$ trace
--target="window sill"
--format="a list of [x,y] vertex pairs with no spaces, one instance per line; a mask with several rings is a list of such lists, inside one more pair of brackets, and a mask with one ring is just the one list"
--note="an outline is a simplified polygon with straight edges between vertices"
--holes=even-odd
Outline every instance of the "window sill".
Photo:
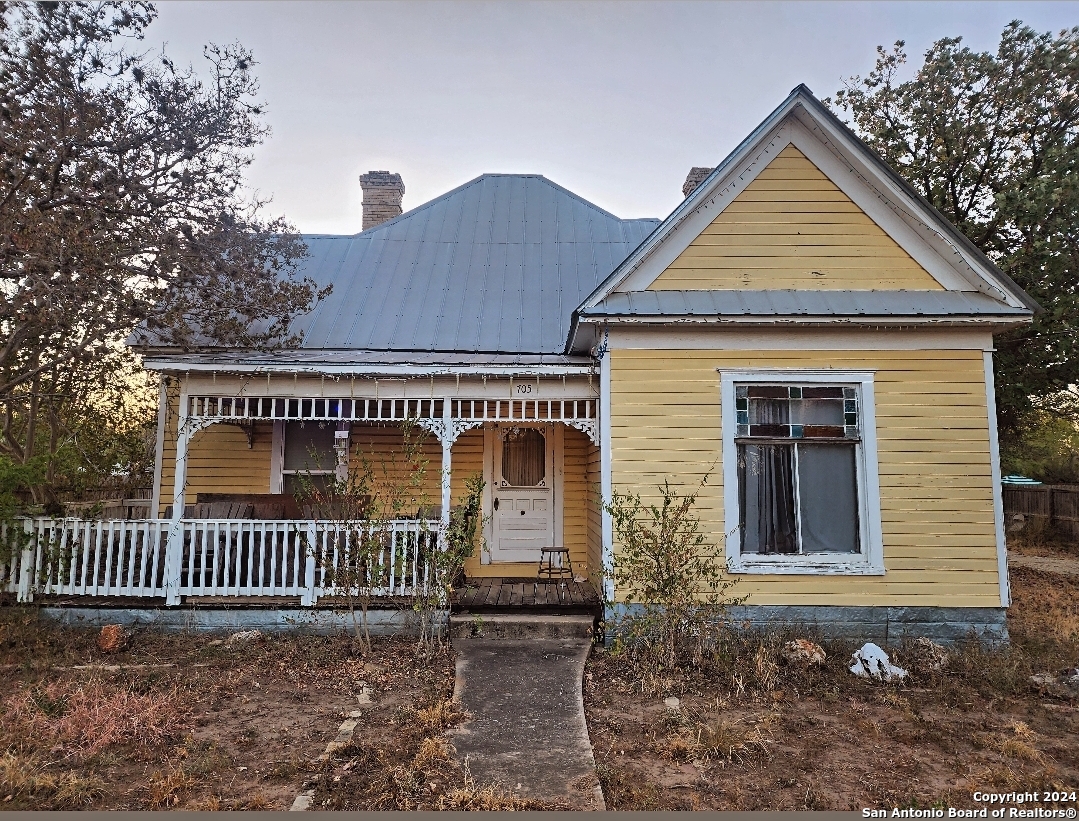
[[883,576],[886,572],[884,567],[871,564],[864,559],[843,561],[816,561],[809,559],[754,560],[742,557],[728,559],[728,573],[733,574],[760,575],[812,575]]

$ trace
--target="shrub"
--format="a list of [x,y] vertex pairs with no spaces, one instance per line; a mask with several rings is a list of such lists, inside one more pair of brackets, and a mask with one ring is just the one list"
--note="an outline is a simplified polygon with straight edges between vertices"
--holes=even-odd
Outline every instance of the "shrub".
[[687,661],[694,666],[700,665],[705,648],[715,644],[724,625],[726,608],[743,600],[730,598],[727,593],[736,581],[724,575],[726,563],[722,547],[707,540],[693,511],[700,488],[707,482],[707,475],[695,492],[682,496],[665,481],[659,488],[661,499],[658,504],[642,504],[639,494],[615,492],[603,507],[611,517],[618,546],[612,566],[605,569],[617,590],[624,591],[627,613],[617,625],[621,640],[628,642],[633,655],[647,669],[677,668]]

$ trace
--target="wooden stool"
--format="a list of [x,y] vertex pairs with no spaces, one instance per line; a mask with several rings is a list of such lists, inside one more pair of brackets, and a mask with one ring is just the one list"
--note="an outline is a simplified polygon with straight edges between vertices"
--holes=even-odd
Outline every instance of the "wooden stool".
[[[573,572],[570,558],[569,549],[562,547],[542,547],[541,552],[541,557],[537,574],[538,579],[546,583],[559,582],[559,599],[562,599],[562,591],[566,589],[566,582],[573,579]],[[534,587],[538,589],[538,581]]]

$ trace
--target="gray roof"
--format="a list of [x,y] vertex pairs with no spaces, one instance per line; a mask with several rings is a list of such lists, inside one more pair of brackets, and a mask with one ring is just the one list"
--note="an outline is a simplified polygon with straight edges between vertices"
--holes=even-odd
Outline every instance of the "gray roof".
[[305,235],[310,254],[298,272],[322,286],[333,283],[333,292],[310,313],[294,321],[291,330],[304,332],[302,350],[562,354],[574,310],[660,222],[654,219],[622,220],[539,175],[487,174],[388,222],[353,236]]
[[874,317],[948,318],[998,316],[1024,318],[1031,316],[1031,309],[1011,307],[989,296],[973,291],[942,291],[782,290],[657,290],[612,293],[594,307],[580,310],[579,317],[685,317],[800,316],[869,318]]

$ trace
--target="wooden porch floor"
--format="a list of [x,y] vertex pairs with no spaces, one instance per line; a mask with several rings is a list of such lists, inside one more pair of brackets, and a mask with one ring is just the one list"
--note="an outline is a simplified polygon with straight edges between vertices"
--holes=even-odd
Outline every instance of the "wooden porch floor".
[[451,603],[451,612],[518,612],[522,610],[564,613],[578,613],[601,614],[603,606],[599,596],[593,586],[588,582],[566,581],[564,588],[561,582],[538,581],[534,578],[518,578],[492,577],[488,578],[469,578],[464,586],[455,591]]

